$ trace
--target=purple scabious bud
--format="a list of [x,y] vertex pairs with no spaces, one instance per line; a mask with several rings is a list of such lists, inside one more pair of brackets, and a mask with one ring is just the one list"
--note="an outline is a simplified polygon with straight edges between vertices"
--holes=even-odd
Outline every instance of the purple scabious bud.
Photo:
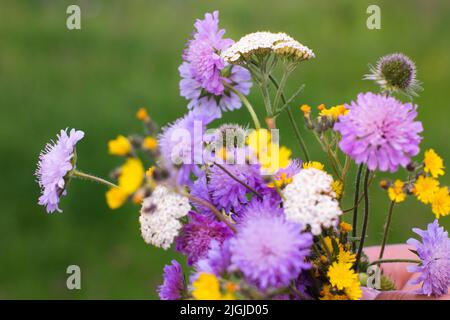
[[193,265],[200,259],[205,257],[210,249],[211,241],[215,240],[221,244],[227,239],[231,237],[233,233],[225,223],[213,220],[205,216],[192,212],[189,215],[189,223],[183,226],[183,228],[176,240],[176,250],[187,256],[188,265]]
[[418,96],[417,91],[422,90],[420,83],[416,78],[416,68],[414,62],[407,56],[401,53],[395,53],[393,54],[385,55],[378,60],[376,67],[370,66],[371,73],[364,76],[364,80],[373,80],[380,86],[382,90],[389,92],[398,92],[403,93],[409,96]]
[[221,111],[237,109],[241,107],[241,102],[238,96],[234,93],[229,91],[224,85],[224,83],[231,85],[242,94],[247,95],[252,85],[249,71],[239,66],[229,66],[219,54],[233,44],[233,40],[229,39],[223,37],[225,30],[219,28],[219,14],[216,10],[215,12],[205,14],[204,20],[197,20],[194,26],[195,30],[192,39],[188,41],[187,46],[183,54],[183,62],[178,69],[182,78],[180,82],[180,91],[181,95],[190,101],[188,107],[198,113],[207,114],[212,118],[217,118],[221,116]]
[[419,293],[430,296],[430,295],[439,296],[447,294],[450,283],[450,240],[448,236],[448,232],[444,231],[444,228],[439,226],[437,219],[432,223],[428,224],[427,230],[423,230],[416,228],[412,229],[415,233],[422,237],[422,242],[410,237],[407,243],[414,247],[422,263],[417,266],[409,266],[407,271],[420,273],[419,277],[410,281],[410,284],[417,284],[422,283],[422,287]]
[[164,279],[163,284],[158,287],[158,292],[161,300],[178,300],[182,299],[183,293],[185,292],[186,288],[183,272],[180,264],[176,260],[172,260],[171,264],[164,267]]
[[292,280],[296,279],[302,270],[309,269],[311,265],[305,260],[309,254],[313,236],[309,233],[301,233],[301,225],[293,222],[286,221],[283,215],[272,214],[274,212],[247,212],[244,219],[237,226],[237,234],[230,241],[230,246],[232,254],[231,260],[232,264],[231,268],[240,270],[244,274],[245,278],[248,282],[257,286],[260,290],[265,291],[270,288],[277,288],[288,286]]
[[419,145],[422,138],[419,134],[423,130],[422,123],[415,120],[417,113],[417,106],[410,103],[404,104],[392,97],[367,92],[359,94],[356,101],[352,101],[350,105],[345,106],[350,110],[346,115],[340,116],[333,129],[339,132],[342,138],[339,144],[341,150],[355,160],[358,164],[363,163],[367,164],[370,170],[390,171],[395,172],[399,166],[406,167],[410,162],[412,157],[419,153]]
[[84,132],[72,128],[68,135],[67,130],[61,130],[59,135],[57,135],[57,141],[47,144],[39,157],[38,167],[35,173],[38,183],[41,188],[41,195],[38,203],[46,207],[47,212],[51,213],[55,211],[62,212],[58,206],[61,196],[66,195],[66,184],[69,172],[75,168],[75,146],[84,136]]

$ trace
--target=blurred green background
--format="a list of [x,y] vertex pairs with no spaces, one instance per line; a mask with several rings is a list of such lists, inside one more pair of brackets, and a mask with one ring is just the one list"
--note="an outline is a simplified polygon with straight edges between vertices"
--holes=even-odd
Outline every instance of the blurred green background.
[[[0,177],[0,298],[123,298],[156,299],[155,288],[161,281],[161,268],[177,254],[148,247],[140,237],[137,206],[130,204],[116,211],[110,211],[105,204],[104,187],[80,181],[71,184],[68,196],[61,202],[64,213],[49,215],[36,204],[39,192],[33,173],[40,149],[62,128],[73,127],[86,131],[86,138],[78,145],[79,168],[105,177],[121,160],[107,155],[107,141],[117,135],[141,131],[141,125],[134,116],[138,107],[147,106],[151,116],[162,125],[186,113],[186,102],[178,93],[180,55],[197,19],[215,9],[220,10],[221,26],[227,30],[227,36],[237,39],[244,34],[259,30],[285,31],[314,50],[317,58],[302,65],[295,73],[288,85],[287,92],[292,92],[303,82],[307,87],[295,104],[330,105],[351,101],[359,91],[377,90],[373,83],[360,81],[369,63],[374,63],[379,56],[396,51],[404,52],[416,61],[425,90],[416,101],[420,107],[419,117],[425,128],[422,148],[434,147],[446,160],[450,159],[448,144],[450,52],[450,1],[418,1],[320,1],[222,0],[108,1],[104,0],[36,1],[1,0],[0,5]],[[403,242],[412,235],[411,226],[423,227],[434,218],[430,209],[412,198],[396,208],[390,242]],[[372,190],[372,208],[368,244],[380,243],[383,222],[388,206],[387,195],[375,186]],[[66,6],[76,3],[82,7],[82,31],[66,30]],[[82,272],[82,290],[69,291],[66,287],[66,267],[72,264],[80,265]],[[382,30],[367,30],[366,10],[369,3],[381,6]],[[285,115],[278,120],[283,142],[300,155]],[[244,108],[224,115],[224,120],[246,124],[249,119]],[[250,97],[259,108],[260,116],[263,112],[258,90],[254,88]],[[312,148],[314,159],[324,160],[318,149]],[[295,107],[295,116],[301,121],[301,112]],[[449,229],[449,217],[440,220]],[[315,143],[312,136],[306,135],[309,144]],[[378,173],[378,178],[390,176]]]

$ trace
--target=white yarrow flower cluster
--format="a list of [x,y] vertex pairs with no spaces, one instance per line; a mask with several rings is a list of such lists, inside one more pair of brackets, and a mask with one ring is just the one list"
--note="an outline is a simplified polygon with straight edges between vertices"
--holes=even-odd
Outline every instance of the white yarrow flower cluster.
[[[285,33],[256,32],[244,36],[239,41],[235,43],[222,53],[222,56],[224,60],[230,63],[239,63],[256,53],[263,54],[273,51],[277,48],[279,49],[283,48],[282,43],[286,43],[293,51],[289,51],[294,52],[296,56],[304,57],[303,60],[314,57],[314,53],[308,47],[304,46]],[[288,51],[283,51],[281,52],[285,53]]]
[[332,186],[333,178],[325,172],[314,168],[309,168],[302,170],[293,177],[293,181],[283,190],[283,195],[285,199],[283,205],[287,221],[288,220],[301,223],[305,229],[309,224],[311,231],[314,235],[319,235],[323,228],[328,228],[332,226],[336,226],[342,213],[337,200],[335,199],[336,195],[332,190]]
[[168,249],[177,235],[178,235],[182,225],[179,220],[182,217],[187,215],[190,209],[189,200],[185,197],[177,194],[163,186],[159,185],[155,189],[151,196],[144,199],[139,220],[141,227],[141,233],[143,238],[146,243],[165,249]]

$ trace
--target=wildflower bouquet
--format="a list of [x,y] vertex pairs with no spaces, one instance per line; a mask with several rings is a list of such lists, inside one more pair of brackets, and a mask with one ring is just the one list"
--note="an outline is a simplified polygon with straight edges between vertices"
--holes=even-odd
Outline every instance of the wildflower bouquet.
[[[378,269],[382,264],[393,262],[407,263],[409,272],[419,273],[414,282],[421,285],[420,294],[438,296],[447,294],[450,283],[450,241],[447,233],[438,223],[438,219],[450,213],[449,187],[440,185],[438,178],[444,174],[443,161],[433,149],[426,150],[423,158],[413,158],[420,153],[422,125],[417,119],[417,106],[411,102],[403,103],[399,96],[413,98],[421,88],[414,63],[402,53],[383,56],[364,78],[375,81],[381,92],[359,93],[353,102],[327,108],[321,104],[316,112],[310,106],[302,105],[303,119],[296,119],[290,108],[303,86],[290,96],[285,95],[284,89],[290,75],[303,63],[316,57],[313,51],[284,33],[258,32],[246,35],[236,42],[224,37],[225,31],[219,28],[219,14],[214,12],[195,22],[195,30],[182,55],[180,93],[187,100],[188,114],[159,130],[144,108],[138,111],[137,118],[145,125],[143,134],[118,137],[108,143],[110,154],[124,158],[124,164],[112,172],[115,183],[81,172],[76,166],[76,146],[85,134],[80,130],[61,131],[56,142],[47,145],[40,157],[36,174],[42,191],[39,201],[49,212],[60,211],[59,204],[72,178],[90,179],[107,185],[106,200],[110,209],[117,209],[129,200],[141,206],[139,218],[142,236],[146,243],[167,250],[174,244],[175,250],[185,255],[190,274],[187,278],[179,262],[174,260],[164,268],[164,280],[158,291],[161,299],[361,299],[368,287],[383,290],[395,290],[395,282]],[[425,230],[413,229],[421,239],[407,240],[415,259],[383,259],[394,208],[409,195],[428,205],[437,218]],[[370,210],[369,188],[377,172],[395,171],[405,170],[405,180],[382,180],[381,184],[391,201],[378,259],[370,261],[364,247]],[[280,145],[276,121],[281,113],[287,113],[303,159],[291,159],[291,150]],[[211,123],[221,118],[222,113],[243,107],[248,110],[253,128],[231,123],[212,129]],[[331,170],[326,172],[323,164],[313,160],[304,139],[306,134],[315,139],[327,156]],[[255,109],[247,98],[253,84],[259,88],[264,102],[264,110]],[[345,194],[353,199],[353,208],[342,208],[341,201]],[[352,167],[357,170],[355,187],[348,181]],[[265,118],[264,126],[259,120],[262,113]],[[352,223],[343,222],[346,215]]]

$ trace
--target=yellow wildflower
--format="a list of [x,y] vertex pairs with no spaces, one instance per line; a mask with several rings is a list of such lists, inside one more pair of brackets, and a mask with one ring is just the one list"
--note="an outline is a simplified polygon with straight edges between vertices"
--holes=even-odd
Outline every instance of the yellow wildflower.
[[119,135],[116,139],[108,141],[108,145],[109,153],[113,155],[124,156],[130,153],[130,152],[132,148],[131,144],[128,139],[124,136],[123,135]]
[[406,196],[405,192],[403,191],[404,183],[404,182],[400,180],[396,180],[392,186],[388,188],[388,195],[391,201],[393,201],[397,203],[401,202],[405,200]]
[[428,177],[420,176],[416,181],[414,185],[414,193],[420,201],[426,204],[430,203],[434,195],[434,193],[438,191],[439,187],[439,182],[435,179],[431,177]]
[[323,238],[324,242],[326,246],[326,248],[328,251],[328,252],[332,253],[334,251],[333,247],[332,240],[329,236],[327,236]]
[[317,161],[308,161],[310,162],[305,162],[303,163],[303,167],[304,169],[313,168],[320,170],[324,170],[324,165],[321,163]]
[[321,104],[317,107],[319,111],[321,111],[325,109],[326,109],[325,104]]
[[351,284],[350,286],[346,287],[344,291],[350,300],[359,300],[362,296],[361,284],[360,283],[358,279],[355,279]]
[[292,152],[291,150],[284,146],[280,146],[271,143],[265,151],[260,151],[258,159],[264,172],[270,174],[274,174],[277,170],[281,168],[285,168],[289,165]]
[[145,108],[141,108],[137,111],[136,115],[137,119],[141,120],[142,121],[148,121],[149,119],[148,113],[147,112]]
[[133,193],[141,187],[144,177],[144,168],[141,161],[137,158],[129,158],[122,167],[118,180],[119,187],[123,190],[122,191],[129,195]]
[[219,281],[215,275],[207,273],[201,272],[197,280],[193,284],[193,288],[194,288],[192,293],[193,297],[197,300],[217,300],[234,299],[234,295],[232,294],[232,290],[227,290],[227,293],[223,296],[220,290],[220,285]]
[[335,287],[339,290],[342,290],[346,288],[351,287],[357,278],[357,275],[352,268],[352,264],[339,262],[334,262],[329,268],[327,275],[328,275],[331,285]]
[[444,170],[443,159],[432,149],[430,149],[425,151],[424,160],[424,171],[431,174],[434,178],[436,178],[441,175],[444,175]]
[[339,263],[348,264],[353,264],[356,260],[356,255],[350,251],[345,250],[343,246],[341,244],[339,247],[338,261]]
[[277,187],[279,188],[283,188],[292,182],[293,177],[288,177],[286,173],[284,172],[282,172],[279,176],[275,177],[275,180],[267,184],[268,187],[273,188]]
[[309,105],[303,104],[300,108],[300,109],[306,117],[307,116],[311,113],[311,107]]
[[262,152],[267,149],[271,142],[271,134],[269,130],[265,129],[259,129],[253,131],[248,135],[247,139],[247,143],[250,148],[255,152],[258,157],[261,151]]
[[324,286],[320,294],[321,294],[320,300],[348,300],[347,296],[335,293],[332,292],[331,287],[330,285],[324,285]]
[[324,116],[328,116],[332,118],[332,119],[336,121],[338,118],[338,117],[342,115],[342,116],[347,114],[349,110],[343,105],[336,105],[338,106],[334,106],[329,109],[323,108],[319,114],[319,115]]
[[435,215],[438,220],[441,216],[446,216],[449,214],[450,208],[450,197],[448,187],[442,187],[437,191],[436,191],[431,201],[432,207],[432,211]]
[[341,222],[340,225],[341,230],[344,232],[349,232],[353,230],[351,229],[353,229],[351,224],[345,222]]
[[147,177],[152,178],[154,170],[155,170],[155,167],[153,166],[148,169],[147,170],[145,173]]
[[156,149],[158,145],[157,140],[153,137],[148,136],[148,137],[145,138],[143,142],[143,147],[148,148],[146,149],[152,150],[152,151]]
[[342,181],[338,180],[334,180],[332,183],[332,189],[335,193],[336,195],[336,199],[340,199],[342,196],[343,192],[343,188],[344,186]]
[[110,209],[116,209],[120,207],[127,201],[128,195],[119,188],[112,188],[106,192],[106,200],[107,204]]

